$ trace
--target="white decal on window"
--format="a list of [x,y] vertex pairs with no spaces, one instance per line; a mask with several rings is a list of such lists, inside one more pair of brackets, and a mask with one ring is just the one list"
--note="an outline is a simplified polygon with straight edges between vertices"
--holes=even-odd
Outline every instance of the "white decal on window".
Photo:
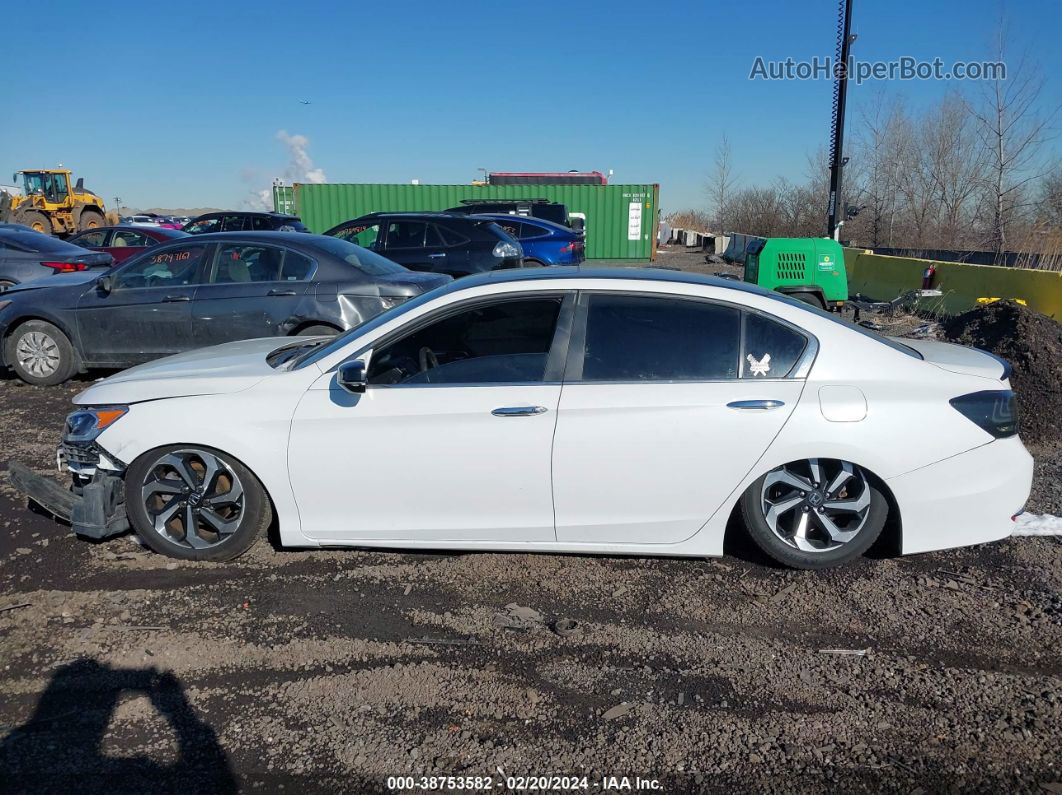
[[759,361],[750,353],[746,358],[749,363],[751,372],[753,376],[760,375],[766,376],[770,369],[770,362],[771,356],[767,352]]

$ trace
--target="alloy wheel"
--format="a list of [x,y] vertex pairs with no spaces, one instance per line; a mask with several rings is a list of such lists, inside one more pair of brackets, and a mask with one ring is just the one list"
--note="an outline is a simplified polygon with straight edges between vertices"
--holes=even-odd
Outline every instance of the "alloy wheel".
[[223,460],[211,452],[195,449],[184,449],[170,452],[160,457],[150,468],[141,489],[143,503],[152,529],[166,540],[191,549],[201,550],[220,545],[239,528],[243,518],[245,501],[243,485],[231,467]]
[[39,331],[29,331],[20,337],[15,347],[15,355],[21,367],[27,372],[36,377],[43,378],[53,375],[58,369],[61,361],[60,352],[56,342],[46,333]]
[[863,472],[850,462],[828,459],[807,459],[782,466],[768,473],[763,483],[760,502],[764,518],[771,531],[787,545],[804,552],[820,553],[834,550],[853,540],[866,524],[871,504],[871,489]]

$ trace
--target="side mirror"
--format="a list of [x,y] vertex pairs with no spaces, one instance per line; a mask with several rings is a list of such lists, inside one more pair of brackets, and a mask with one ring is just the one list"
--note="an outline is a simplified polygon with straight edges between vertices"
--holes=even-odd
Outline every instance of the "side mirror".
[[113,288],[113,281],[111,275],[104,275],[99,278],[96,283],[97,291],[104,296],[109,295]]
[[336,381],[339,386],[346,391],[355,394],[364,393],[366,388],[366,367],[365,362],[357,360],[343,363],[339,367],[337,371]]

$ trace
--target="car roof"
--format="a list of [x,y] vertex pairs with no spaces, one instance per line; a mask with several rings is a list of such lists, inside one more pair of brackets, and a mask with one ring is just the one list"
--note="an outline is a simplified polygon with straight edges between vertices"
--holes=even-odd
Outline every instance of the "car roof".
[[198,220],[204,218],[223,215],[240,215],[266,217],[270,217],[276,219],[284,219],[301,220],[298,215],[268,211],[238,210],[221,210],[217,211],[213,211],[196,216],[191,220]]
[[487,284],[522,282],[547,282],[565,279],[584,279],[664,282],[668,283],[701,285],[727,289],[774,298],[782,298],[778,293],[746,282],[695,273],[651,267],[609,267],[581,266],[555,266],[540,268],[501,269],[465,277],[439,289],[445,291],[456,291]]
[[474,219],[479,218],[496,222],[509,221],[515,221],[526,222],[533,225],[539,225],[548,229],[578,235],[573,229],[553,221],[532,216],[525,216],[514,214],[490,213],[476,213],[467,216]]
[[450,213],[439,211],[381,211],[366,214],[350,220],[355,221],[371,218],[400,217],[418,218],[449,219],[466,221],[470,219],[468,214]]
[[238,231],[202,233],[179,238],[182,242],[205,241],[223,241],[236,239],[277,243],[282,241],[289,244],[299,244],[303,245],[315,243],[320,239],[335,241],[336,238],[323,235],[311,234],[303,232],[297,232],[260,230],[252,231]]

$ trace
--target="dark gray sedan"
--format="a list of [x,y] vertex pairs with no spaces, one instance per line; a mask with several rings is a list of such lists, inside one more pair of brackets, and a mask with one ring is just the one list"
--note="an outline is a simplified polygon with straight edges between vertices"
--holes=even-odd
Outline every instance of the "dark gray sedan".
[[114,261],[110,254],[92,251],[48,235],[37,232],[24,225],[2,223],[0,227],[0,292],[17,284],[62,273],[109,268]]
[[190,349],[243,339],[274,336],[326,335],[349,329],[369,318],[416,295],[451,281],[449,276],[411,271],[352,243],[332,237],[286,232],[236,232],[199,235],[160,245],[106,272],[73,272],[13,287],[0,295],[1,362],[30,384],[55,385],[88,368],[122,368]]

